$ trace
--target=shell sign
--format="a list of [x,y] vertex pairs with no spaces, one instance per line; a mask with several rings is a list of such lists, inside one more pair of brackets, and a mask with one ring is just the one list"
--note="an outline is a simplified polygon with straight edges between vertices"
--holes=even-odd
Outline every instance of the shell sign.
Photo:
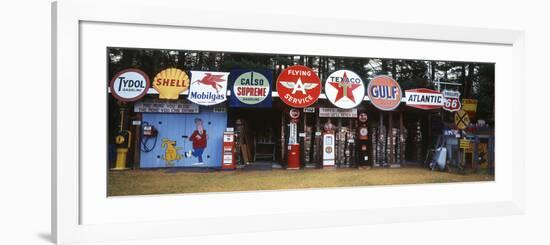
[[158,73],[153,80],[153,87],[159,94],[159,99],[178,99],[180,93],[187,91],[189,87],[190,81],[189,77],[185,71],[175,68],[168,68]]
[[368,97],[373,105],[380,110],[389,111],[393,110],[398,107],[401,101],[402,97],[402,92],[400,87],[398,83],[391,77],[382,75],[383,76],[378,76],[371,80],[367,88]]

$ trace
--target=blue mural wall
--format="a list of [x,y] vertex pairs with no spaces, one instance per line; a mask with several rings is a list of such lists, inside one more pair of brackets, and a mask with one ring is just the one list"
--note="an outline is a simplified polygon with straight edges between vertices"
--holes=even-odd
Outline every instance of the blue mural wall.
[[[199,114],[179,114],[157,113],[143,113],[142,118],[142,123],[147,123],[155,127],[158,131],[157,141],[148,140],[150,149],[155,142],[154,149],[150,152],[141,152],[140,165],[141,168],[174,167],[221,167],[222,157],[223,133],[227,126],[227,112],[214,112],[212,107],[202,107],[201,105]],[[190,140],[193,133],[197,128],[197,118],[201,119],[205,131],[207,136],[206,146],[202,151],[202,155],[199,154],[201,149],[193,149],[193,142]],[[200,162],[198,156],[202,156],[202,162]]]

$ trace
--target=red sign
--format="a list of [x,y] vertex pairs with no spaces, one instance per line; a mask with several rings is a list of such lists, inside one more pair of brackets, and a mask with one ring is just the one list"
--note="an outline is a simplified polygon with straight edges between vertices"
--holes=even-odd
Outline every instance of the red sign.
[[446,100],[442,109],[453,112],[457,111],[461,109],[460,95],[460,91],[444,90],[443,92],[443,96]]
[[321,86],[320,79],[314,71],[308,67],[300,65],[294,65],[296,66],[291,66],[282,71],[277,80],[276,87],[280,98],[283,102],[292,107],[303,108],[311,105],[316,102],[320,95],[321,91]]
[[389,111],[393,110],[398,107],[401,101],[402,95],[401,89],[398,83],[393,79],[391,77],[382,75],[376,77],[370,81],[367,90],[368,96],[372,104],[380,110]]
[[405,90],[406,105],[420,109],[427,110],[442,108],[446,101],[442,93],[437,91],[425,88],[419,88],[417,89]]

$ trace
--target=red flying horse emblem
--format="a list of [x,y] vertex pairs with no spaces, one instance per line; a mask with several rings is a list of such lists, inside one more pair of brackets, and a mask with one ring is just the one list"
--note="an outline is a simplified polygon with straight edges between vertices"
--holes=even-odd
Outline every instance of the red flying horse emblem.
[[220,88],[223,88],[223,86],[218,83],[223,82],[226,80],[222,78],[225,75],[212,75],[212,73],[205,73],[205,75],[202,79],[198,80],[197,80],[193,83],[198,83],[207,86],[212,86],[216,91],[218,94]]

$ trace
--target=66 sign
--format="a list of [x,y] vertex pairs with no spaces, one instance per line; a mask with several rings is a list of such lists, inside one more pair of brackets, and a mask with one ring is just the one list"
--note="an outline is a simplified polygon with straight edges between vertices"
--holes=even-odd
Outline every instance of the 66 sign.
[[443,90],[443,95],[446,100],[444,104],[443,109],[451,112],[459,111],[461,108],[460,96],[460,92],[456,91],[447,90]]

